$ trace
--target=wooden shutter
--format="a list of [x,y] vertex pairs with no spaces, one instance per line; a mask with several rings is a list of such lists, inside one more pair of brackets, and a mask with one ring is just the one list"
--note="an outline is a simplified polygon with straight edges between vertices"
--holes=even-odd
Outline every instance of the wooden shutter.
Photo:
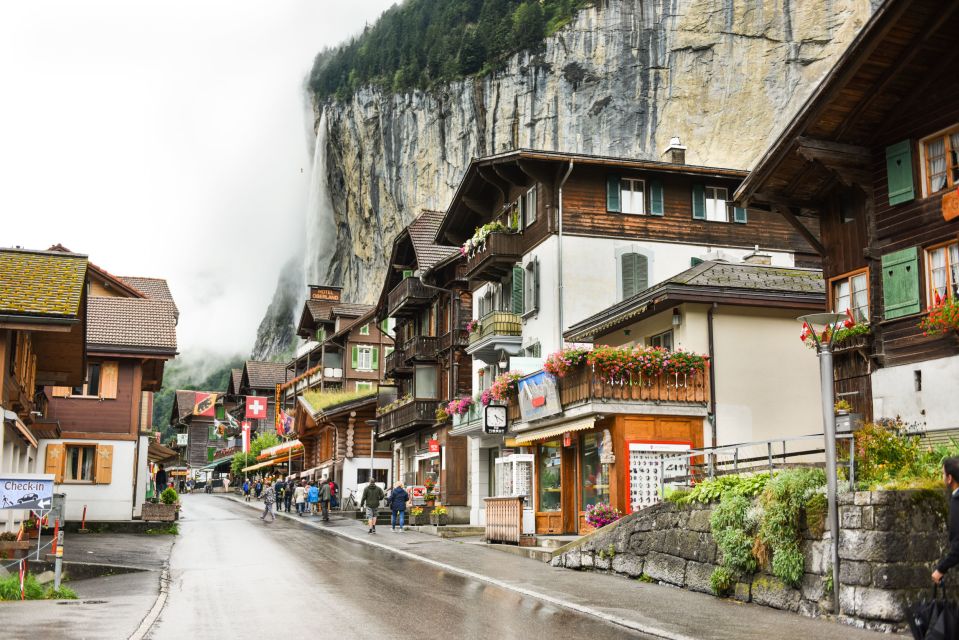
[[692,215],[693,219],[706,220],[706,207],[705,190],[703,184],[693,184],[692,189]]
[[745,208],[739,207],[734,207],[734,222],[744,224],[747,222],[747,212]]
[[650,183],[650,215],[659,216],[664,216],[664,194],[662,181],[657,180],[652,180]]
[[51,392],[53,397],[70,397],[72,389],[69,387],[53,386]]
[[101,365],[99,388],[99,397],[107,399],[114,399],[117,397],[118,375],[118,361],[103,361]]
[[351,349],[351,363],[352,369],[356,370],[358,366],[358,346],[354,345]]
[[621,257],[622,298],[625,299],[632,296],[636,293],[635,276],[635,261],[638,254],[632,253],[625,253]]
[[911,143],[908,139],[902,142],[886,147],[887,180],[889,204],[894,205],[912,201],[914,197],[913,171],[911,155]]
[[882,279],[884,314],[884,319],[891,319],[917,313],[921,310],[920,299],[918,258],[916,246],[887,254],[882,257]]
[[215,405],[215,418],[221,421],[225,420],[225,406],[221,404]]
[[65,458],[65,445],[51,443],[47,445],[45,457],[45,473],[54,475],[56,484],[62,483],[64,470]]
[[534,281],[533,292],[534,297],[533,304],[533,308],[537,310],[539,309],[540,301],[540,267],[538,258],[535,258],[533,263],[534,267],[533,272]]
[[512,272],[512,308],[514,314],[521,315],[524,313],[524,269],[520,266],[514,266]]
[[379,359],[378,361],[379,353],[379,347],[373,347],[371,351],[371,367],[373,371],[379,371]]
[[620,179],[618,175],[609,175],[607,178],[607,211],[614,212],[621,212],[620,195]]
[[94,482],[97,484],[110,484],[112,480],[113,445],[98,444],[96,447],[96,456]]
[[413,276],[414,272],[413,270],[403,270],[402,274],[404,279],[408,278]]

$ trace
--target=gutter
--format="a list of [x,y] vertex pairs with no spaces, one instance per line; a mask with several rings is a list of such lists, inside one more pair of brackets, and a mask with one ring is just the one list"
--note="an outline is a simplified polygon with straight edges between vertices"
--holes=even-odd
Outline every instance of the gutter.
[[715,359],[714,336],[714,312],[718,307],[718,303],[714,302],[707,313],[708,343],[708,353],[710,362],[709,371],[710,393],[710,405],[709,412],[711,427],[711,447],[717,447],[716,393],[715,378]]

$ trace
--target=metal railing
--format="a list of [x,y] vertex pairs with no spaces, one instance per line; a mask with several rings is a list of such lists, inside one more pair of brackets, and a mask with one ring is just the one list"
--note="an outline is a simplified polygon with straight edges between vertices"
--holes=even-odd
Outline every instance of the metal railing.
[[487,337],[495,335],[516,336],[522,335],[522,322],[520,316],[509,311],[494,311],[487,314],[478,320],[478,326],[469,336],[469,343],[473,344]]
[[[823,433],[810,435],[782,438],[689,450],[681,453],[665,454],[660,458],[660,496],[667,485],[691,486],[694,482],[731,474],[772,472],[789,468],[825,466],[825,446]],[[855,490],[855,448],[852,433],[838,433],[837,438],[837,447],[846,446],[848,450],[848,458],[840,461],[840,467],[846,470],[850,491]],[[683,469],[685,473],[675,474],[675,469]],[[672,469],[675,475],[668,475]]]

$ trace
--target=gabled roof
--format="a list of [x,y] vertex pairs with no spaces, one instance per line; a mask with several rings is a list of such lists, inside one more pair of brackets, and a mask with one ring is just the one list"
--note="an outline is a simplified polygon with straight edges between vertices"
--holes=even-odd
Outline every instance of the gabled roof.
[[361,316],[343,322],[345,323],[338,332],[328,338],[328,342],[332,342],[338,344],[343,344],[345,338],[355,329],[357,329],[363,325],[373,321],[375,314],[375,308],[368,305],[364,305],[369,307],[366,313]]
[[147,298],[155,300],[165,300],[175,303],[166,280],[161,278],[141,277],[121,276],[120,279],[143,294]]
[[566,339],[572,341],[587,341],[684,302],[736,304],[743,305],[788,308],[822,308],[825,301],[825,286],[821,270],[790,268],[744,263],[730,263],[715,261],[706,261],[662,282],[573,325],[563,334]]
[[458,248],[447,246],[437,245],[435,241],[437,232],[443,220],[445,213],[440,211],[423,210],[420,215],[409,224],[406,230],[411,240],[419,269],[426,272],[439,263],[449,258],[460,254]]
[[332,316],[351,317],[358,317],[366,314],[373,309],[373,305],[357,303],[338,303],[332,310]]
[[274,362],[247,360],[244,365],[241,386],[242,388],[262,389],[268,389],[273,390],[277,384],[283,384],[286,380],[286,362]]
[[72,321],[77,319],[85,287],[89,259],[84,255],[53,251],[36,251],[20,249],[0,249],[0,314],[52,318]]
[[243,368],[233,368],[228,382],[227,395],[239,395],[243,373]]
[[90,296],[88,302],[87,350],[170,355],[175,355],[177,347],[176,334],[177,317],[175,305],[171,301],[116,297]]

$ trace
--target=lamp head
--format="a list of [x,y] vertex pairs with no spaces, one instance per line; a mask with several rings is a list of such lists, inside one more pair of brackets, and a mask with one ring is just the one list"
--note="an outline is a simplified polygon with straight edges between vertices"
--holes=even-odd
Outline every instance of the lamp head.
[[[810,328],[817,350],[823,347],[821,336],[823,330],[828,327],[833,326],[842,321],[847,315],[840,313],[825,312],[821,313],[807,314],[796,319],[804,323]],[[831,346],[833,340],[836,332],[832,331],[829,336],[829,342],[827,346]]]

